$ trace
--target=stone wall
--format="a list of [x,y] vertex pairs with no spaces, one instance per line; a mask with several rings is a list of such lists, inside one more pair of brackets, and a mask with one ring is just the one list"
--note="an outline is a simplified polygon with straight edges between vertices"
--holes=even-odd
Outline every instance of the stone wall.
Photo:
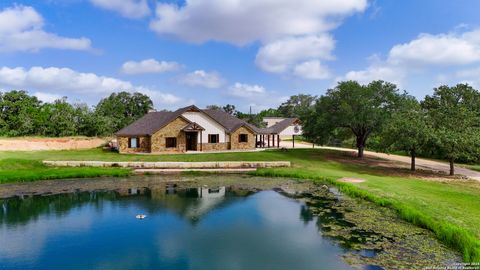
[[[255,143],[256,145],[255,139],[255,135],[251,130],[244,127],[241,127],[238,129],[230,135],[230,145],[231,145],[230,149],[234,150],[243,149],[255,149]],[[240,143],[239,140],[239,135],[241,134],[247,134],[248,136],[248,141],[245,143]]]
[[[185,132],[180,130],[189,123],[181,117],[179,117],[155,133],[151,137],[151,153],[160,152],[184,152],[186,149],[186,143]],[[166,148],[166,137],[177,137],[177,148]]]
[[[229,148],[229,143],[203,143],[202,146],[202,151],[221,151],[228,150]],[[198,149],[200,149],[199,147]]]
[[118,147],[120,153],[131,153],[146,152],[150,152],[150,137],[145,136],[141,136],[137,137],[139,141],[139,147],[137,148],[129,148],[128,145],[128,141],[130,137],[125,137],[121,136],[123,137],[117,137]]

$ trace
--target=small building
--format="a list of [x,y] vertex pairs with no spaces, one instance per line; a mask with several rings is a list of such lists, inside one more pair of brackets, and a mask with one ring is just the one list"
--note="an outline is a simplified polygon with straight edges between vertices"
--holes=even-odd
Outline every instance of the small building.
[[253,150],[258,147],[279,147],[281,133],[290,133],[290,128],[298,119],[290,118],[268,128],[259,128],[221,110],[209,109],[201,109],[192,105],[172,112],[150,112],[136,121],[116,133],[119,153],[160,153],[198,151]]

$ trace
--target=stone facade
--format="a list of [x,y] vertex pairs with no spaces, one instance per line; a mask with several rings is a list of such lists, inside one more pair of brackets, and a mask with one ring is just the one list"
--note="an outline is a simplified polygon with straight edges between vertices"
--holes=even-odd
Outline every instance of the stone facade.
[[[186,149],[186,140],[185,133],[181,129],[189,123],[185,119],[178,117],[167,125],[152,135],[151,140],[151,153],[160,152],[184,152]],[[166,148],[166,137],[177,137],[177,147],[173,148]]]
[[[240,127],[232,133],[231,132],[230,139],[230,149],[233,150],[239,150],[246,149],[244,150],[251,149],[255,149],[255,143],[256,145],[255,137],[255,133],[251,131],[251,130],[244,127]],[[239,135],[242,134],[247,134],[248,138],[247,142],[243,143],[239,142]]]
[[221,151],[228,150],[229,148],[229,143],[203,143],[202,146],[202,151]]
[[[119,151],[121,153],[172,153],[185,152],[187,147],[186,142],[186,133],[182,129],[190,123],[182,117],[179,117],[174,120],[150,136],[117,136]],[[211,151],[240,150],[250,150],[255,149],[255,133],[251,130],[245,127],[240,127],[227,138],[230,142],[216,143],[197,143],[197,151],[202,151],[206,152]],[[168,148],[166,146],[166,138],[170,137],[176,138],[176,147]],[[129,148],[129,138],[134,137],[138,138],[138,148]],[[247,134],[247,142],[239,142],[239,134]],[[198,139],[200,139],[200,134],[198,134]],[[204,136],[209,136],[205,134],[201,134]]]
[[146,152],[150,152],[150,137],[146,136],[135,136],[139,141],[138,145],[140,146],[136,148],[129,148],[129,144],[128,142],[130,138],[131,137],[117,137],[118,147],[120,153],[133,153]]

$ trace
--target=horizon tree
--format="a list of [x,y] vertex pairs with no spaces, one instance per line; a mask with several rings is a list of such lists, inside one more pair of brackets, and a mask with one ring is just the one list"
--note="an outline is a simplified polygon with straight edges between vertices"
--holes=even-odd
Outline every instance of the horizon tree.
[[398,150],[405,151],[411,158],[411,162],[410,171],[416,171],[416,157],[419,151],[424,150],[432,139],[432,129],[427,115],[421,107],[419,102],[412,96],[405,96],[397,111],[393,112],[392,117],[385,125],[382,131],[379,135],[380,139],[380,145],[381,149],[388,152],[390,150]]
[[380,81],[374,81],[366,85],[362,85],[355,81],[339,82],[335,88],[327,90],[327,93],[319,98],[312,109],[304,120],[303,129],[305,137],[313,141],[314,143],[325,144],[331,140],[334,136],[354,136],[358,152],[357,156],[362,159],[364,155],[364,150],[368,139],[373,133],[380,132],[383,126],[390,117],[390,113],[393,112],[401,96],[396,85],[388,82]]
[[280,116],[290,118],[298,118],[302,119],[307,115],[311,108],[314,104],[317,99],[317,96],[313,96],[308,94],[299,94],[290,96],[288,100],[284,102],[277,108],[276,112]]
[[113,93],[107,97],[102,99],[95,108],[95,112],[98,116],[111,118],[110,120],[105,122],[110,124],[107,132],[111,134],[130,124],[144,115],[153,109],[153,103],[149,96],[137,92],[133,93],[122,91],[123,92]]
[[467,84],[458,84],[451,87],[444,85],[434,89],[433,95],[427,95],[421,105],[427,112],[431,120],[433,128],[433,136],[432,151],[434,151],[443,158],[449,161],[450,167],[450,175],[454,175],[455,171],[454,164],[457,159],[461,158],[473,160],[480,156],[480,127],[479,129],[480,119],[480,93],[476,90]]

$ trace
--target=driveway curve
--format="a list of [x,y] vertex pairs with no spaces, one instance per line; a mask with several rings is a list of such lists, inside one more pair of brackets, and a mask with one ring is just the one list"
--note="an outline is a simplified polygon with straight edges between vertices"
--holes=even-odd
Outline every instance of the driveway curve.
[[[450,167],[448,163],[444,162],[418,158],[416,160],[416,167],[419,169],[435,171],[444,173],[449,174]],[[410,164],[410,157],[369,151],[365,151],[365,155],[369,156],[402,163]],[[458,175],[462,175],[474,180],[480,181],[480,172],[479,172],[459,166],[455,166],[455,173]],[[344,151],[349,152],[356,151],[356,149],[342,148],[335,147],[315,146],[315,148],[327,149],[340,151]],[[295,142],[295,148],[312,148],[312,144],[305,143],[301,142]],[[292,141],[282,141],[279,147],[292,148]]]

